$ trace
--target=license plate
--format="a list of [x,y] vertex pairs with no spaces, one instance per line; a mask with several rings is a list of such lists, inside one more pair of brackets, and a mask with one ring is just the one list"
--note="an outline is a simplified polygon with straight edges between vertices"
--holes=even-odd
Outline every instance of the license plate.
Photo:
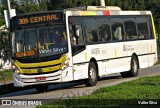
[[36,79],[35,77],[36,81],[42,81],[46,80],[46,77],[44,76],[40,77],[36,77]]

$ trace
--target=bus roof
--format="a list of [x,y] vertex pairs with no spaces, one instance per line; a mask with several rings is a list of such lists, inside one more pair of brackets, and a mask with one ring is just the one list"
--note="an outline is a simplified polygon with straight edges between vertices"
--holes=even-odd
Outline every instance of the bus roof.
[[100,15],[104,16],[119,15],[151,15],[151,12],[149,11],[69,11],[71,12],[71,16],[97,16],[99,15],[102,16]]
[[151,15],[151,11],[129,11],[131,10],[127,11],[126,10],[124,11],[119,8],[120,7],[114,6],[85,6],[83,7],[79,7],[66,9],[65,11],[70,11],[72,16],[89,16],[104,15],[108,15],[106,16],[113,15]]

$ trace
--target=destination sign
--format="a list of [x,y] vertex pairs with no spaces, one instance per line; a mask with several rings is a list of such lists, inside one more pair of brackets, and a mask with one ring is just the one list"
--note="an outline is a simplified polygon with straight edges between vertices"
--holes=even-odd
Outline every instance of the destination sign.
[[13,19],[13,24],[14,26],[23,25],[34,24],[46,22],[48,22],[52,21],[50,22],[55,21],[63,21],[63,13],[61,12],[51,12],[53,13],[48,13],[34,14],[27,15],[21,16],[17,16],[16,18],[16,15]]

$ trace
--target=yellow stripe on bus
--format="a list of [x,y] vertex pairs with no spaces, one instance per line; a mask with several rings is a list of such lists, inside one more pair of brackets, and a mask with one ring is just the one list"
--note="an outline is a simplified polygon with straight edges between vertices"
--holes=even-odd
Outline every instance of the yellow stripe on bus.
[[[49,61],[45,62],[33,63],[21,63],[16,60],[15,63],[15,64],[22,74],[23,73],[37,73],[37,70],[42,67],[42,71],[45,72],[49,72],[54,71],[60,69],[62,64],[66,59],[66,55],[62,55],[60,58],[60,59]],[[23,68],[27,68],[28,69],[23,69]],[[55,65],[57,66],[54,66]],[[43,68],[44,67],[46,68]],[[30,69],[31,68],[33,69]]]
[[153,27],[154,38],[156,39],[157,38],[156,33],[155,26],[152,14],[151,16],[151,19]]
[[117,51],[115,49],[114,54],[116,58],[117,56]]
[[21,69],[21,73],[23,74],[23,73],[27,74],[25,73],[29,74],[38,73],[38,70],[41,69],[41,72],[44,73],[55,71],[60,70],[61,66],[62,65],[57,65],[59,66],[55,66],[42,68],[28,69]]
[[86,51],[85,53],[85,57],[86,63],[88,61],[88,57]]
[[150,53],[152,53],[152,44],[150,47]]

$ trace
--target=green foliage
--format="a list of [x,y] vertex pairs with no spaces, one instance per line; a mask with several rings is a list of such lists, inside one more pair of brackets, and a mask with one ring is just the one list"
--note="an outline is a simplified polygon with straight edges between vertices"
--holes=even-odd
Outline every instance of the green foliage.
[[141,78],[138,80],[136,80],[128,82],[123,83],[116,86],[109,87],[105,88],[102,88],[94,92],[93,95],[83,97],[86,98],[93,98],[97,99],[95,98],[106,99],[158,99],[160,98],[160,94],[158,93],[160,93],[159,88],[160,90],[160,76],[155,76],[157,77],[147,77]]
[[39,1],[40,5],[39,3],[39,11],[47,11],[47,7],[46,0],[41,0],[41,3],[40,0]]
[[99,6],[100,2],[99,4],[99,0],[51,0],[51,3],[48,4],[48,10],[56,10],[70,8],[82,6],[90,6],[92,5],[97,6],[95,5]]
[[0,83],[9,82],[13,81],[12,80],[12,71],[10,70],[6,70],[4,71],[0,71]]
[[[130,105],[138,105],[138,101],[149,101],[153,100],[156,102],[160,97],[160,76],[156,76],[152,77],[146,77],[135,80],[128,82],[123,83],[118,85],[107,87],[105,87],[95,91],[95,92],[90,95],[86,96],[76,97],[64,100],[65,99],[60,99],[51,103],[48,103],[48,106],[45,107],[55,107],[55,104],[57,108],[66,108],[68,107],[73,108],[77,108],[77,107],[81,108],[85,108],[89,107],[91,108],[101,107],[105,108],[107,106],[111,106]],[[43,106],[39,106],[36,108],[44,108],[45,106],[45,105]],[[138,107],[133,107],[136,108]],[[127,106],[126,108],[128,108]]]
[[4,25],[5,23],[4,17],[2,16],[0,16],[0,27]]
[[[38,4],[37,6],[34,2],[28,3],[29,2],[25,2],[21,5],[18,5],[18,8],[16,10],[18,13],[19,14],[27,13],[38,12],[39,10]],[[17,8],[17,3],[15,5]]]
[[5,23],[4,15],[4,11],[7,7],[6,3],[4,2],[2,6],[1,8],[0,6],[0,27],[4,25]]

